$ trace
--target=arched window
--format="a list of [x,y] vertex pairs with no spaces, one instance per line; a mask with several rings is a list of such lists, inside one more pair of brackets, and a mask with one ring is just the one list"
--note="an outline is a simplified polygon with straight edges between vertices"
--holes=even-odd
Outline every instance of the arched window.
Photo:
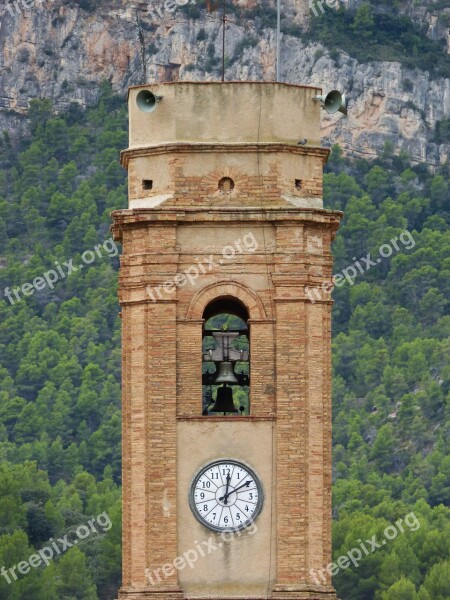
[[242,303],[235,299],[228,297],[216,298],[206,306],[203,314],[204,324],[202,344],[202,412],[204,416],[213,415],[246,416],[250,414],[249,396],[250,384],[249,360],[250,342],[248,321],[249,317],[247,310]]

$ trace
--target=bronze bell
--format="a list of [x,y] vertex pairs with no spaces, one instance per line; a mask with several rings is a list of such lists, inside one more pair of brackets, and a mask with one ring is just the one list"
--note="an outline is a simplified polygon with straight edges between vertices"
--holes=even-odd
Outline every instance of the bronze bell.
[[224,414],[229,413],[237,413],[238,411],[234,406],[232,389],[224,385],[217,389],[217,394],[216,401],[214,405],[210,410],[210,412],[219,412]]
[[219,368],[218,375],[215,381],[216,384],[224,383],[225,384],[237,384],[238,381],[234,373],[232,363],[227,361],[225,361],[220,363]]

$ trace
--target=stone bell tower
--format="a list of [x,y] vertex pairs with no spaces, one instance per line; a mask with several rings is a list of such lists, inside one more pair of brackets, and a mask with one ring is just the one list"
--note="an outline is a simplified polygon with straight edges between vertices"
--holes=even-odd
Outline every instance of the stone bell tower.
[[134,87],[129,90],[130,139],[121,159],[129,174],[129,208],[113,212],[115,239],[122,243],[119,293],[123,328],[123,583],[118,597],[122,600],[193,598],[248,599],[337,599],[330,579],[311,577],[312,570],[324,570],[331,558],[331,298],[306,293],[330,280],[332,265],[331,247],[342,214],[322,208],[322,173],[329,151],[320,145],[320,106],[314,99],[320,89],[276,83],[179,83]]

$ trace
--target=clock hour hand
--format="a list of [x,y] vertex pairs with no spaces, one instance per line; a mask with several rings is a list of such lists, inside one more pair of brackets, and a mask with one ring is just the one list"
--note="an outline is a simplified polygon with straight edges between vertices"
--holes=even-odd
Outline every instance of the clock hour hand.
[[251,484],[251,480],[250,480],[246,482],[245,482],[233,490],[230,491],[220,498],[219,497],[219,501],[224,501],[225,505],[227,502],[227,500],[229,496],[230,495],[234,492],[235,492],[245,486],[247,487]]
[[225,495],[222,497],[225,505],[226,504],[228,503],[228,493],[229,485],[231,478],[229,473],[228,471],[227,477],[227,481]]

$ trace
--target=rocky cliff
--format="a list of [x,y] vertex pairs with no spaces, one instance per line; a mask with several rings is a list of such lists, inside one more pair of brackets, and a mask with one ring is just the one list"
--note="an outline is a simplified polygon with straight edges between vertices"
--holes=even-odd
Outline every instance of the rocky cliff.
[[[99,81],[109,80],[117,92],[125,95],[128,85],[142,83],[143,74],[136,23],[138,13],[145,45],[147,81],[219,79],[220,73],[222,38],[221,20],[218,11],[206,14],[203,0],[170,0],[150,5],[117,1],[101,2],[82,0],[90,11],[66,0],[17,0],[16,5],[0,8],[0,128],[15,132],[23,128],[29,100],[33,98],[52,98],[58,110],[74,102],[86,107],[96,99]],[[330,55],[319,43],[305,44],[297,33],[282,36],[281,57],[281,79],[286,82],[320,85],[325,90],[337,88],[346,92],[350,99],[349,116],[323,115],[323,136],[326,143],[338,142],[350,152],[366,156],[376,155],[387,141],[411,154],[414,160],[432,163],[442,162],[449,157],[450,141],[439,145],[434,142],[437,122],[450,117],[450,79],[431,79],[427,72],[407,69],[398,63],[380,62],[361,64],[343,53]],[[245,20],[231,10],[226,27],[226,80],[273,80],[275,76],[275,31],[273,27],[274,9],[258,14],[258,4],[237,0],[250,10]],[[306,27],[310,14],[307,0],[283,0],[283,27]],[[425,24],[432,14],[428,2],[416,3],[407,1],[408,9]],[[264,20],[270,12],[272,20],[268,26]],[[19,3],[25,1],[30,9],[24,10]],[[430,32],[437,35],[437,26]]]

